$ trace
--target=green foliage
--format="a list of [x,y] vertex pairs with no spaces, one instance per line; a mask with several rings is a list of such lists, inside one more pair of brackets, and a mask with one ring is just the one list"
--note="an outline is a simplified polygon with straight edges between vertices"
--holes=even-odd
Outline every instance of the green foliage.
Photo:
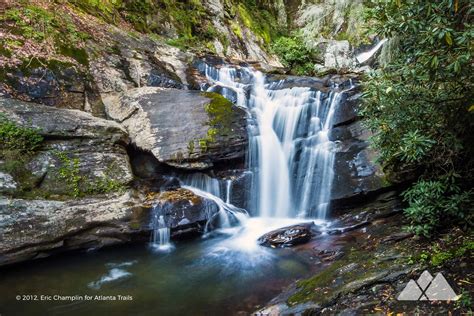
[[459,307],[465,308],[470,312],[465,314],[467,315],[472,315],[472,299],[471,295],[469,291],[465,289],[462,289],[460,295],[462,296],[456,301],[456,305]]
[[0,113],[0,139],[2,140],[0,144],[0,156],[2,156],[2,152],[7,151],[16,151],[20,154],[30,154],[37,150],[44,138],[39,134],[39,130],[34,128],[19,126],[14,122],[10,120],[4,115]]
[[307,75],[313,72],[314,63],[315,59],[314,57],[314,53],[307,49],[302,40],[298,36],[288,37],[282,37],[279,38],[273,43],[272,48],[273,52],[277,54],[281,61],[284,66],[290,68],[292,72],[298,75]]
[[467,238],[461,238],[461,241],[454,242],[454,245],[449,235],[449,237],[439,240],[446,245],[443,247],[438,243],[433,244],[428,250],[415,255],[411,255],[408,259],[408,264],[415,264],[417,263],[425,265],[430,265],[439,268],[453,260],[467,258],[471,256],[474,249],[474,240]]
[[118,18],[118,14],[117,10],[122,4],[122,0],[67,0],[71,3],[82,9],[88,13],[92,15],[97,16],[101,18],[105,21],[111,23],[115,23]]
[[413,222],[409,228],[417,234],[430,237],[434,230],[442,227],[451,220],[463,221],[466,224],[472,224],[472,214],[469,210],[469,203],[472,199],[472,191],[461,191],[460,187],[456,185],[457,179],[453,176],[437,180],[420,180],[410,188],[403,193],[404,199],[410,204],[405,210],[405,215]]
[[58,151],[54,152],[62,164],[58,171],[60,178],[66,181],[67,184],[72,196],[77,197],[81,196],[81,183],[83,179],[80,173],[80,162],[78,158],[71,158],[64,152]]
[[[25,38],[47,45],[56,46],[59,53],[77,59],[79,63],[87,65],[87,55],[83,49],[77,47],[83,45],[85,40],[89,38],[89,35],[78,30],[75,24],[70,16],[54,9],[45,9],[41,7],[33,5],[27,5],[20,8],[13,8],[6,11],[4,16],[0,19],[7,22],[7,26],[13,32]],[[18,47],[23,44],[20,42],[14,43],[10,42],[5,46],[12,47]]]
[[421,179],[405,192],[404,196],[409,205],[405,213],[412,221],[411,228],[418,234],[428,236],[450,221],[468,223],[470,210],[467,206],[472,199],[473,165],[473,124],[471,107],[473,96],[472,44],[474,39],[474,29],[470,16],[473,10],[471,2],[466,0],[443,0],[434,2],[409,0],[388,1],[382,0],[372,0],[367,2],[367,17],[373,31],[382,37],[396,37],[399,44],[391,54],[392,58],[384,67],[371,73],[365,81],[363,114],[368,127],[374,131],[373,143],[380,153],[379,160],[388,174],[395,174],[401,170],[410,170],[421,175]]
[[279,28],[275,19],[271,13],[266,10],[262,7],[258,7],[255,3],[249,1],[245,1],[238,4],[237,9],[242,23],[256,35],[262,39],[265,45],[270,44],[272,39],[279,33]]
[[100,177],[91,181],[81,174],[80,165],[80,159],[76,157],[71,157],[67,153],[60,151],[55,151],[54,153],[61,163],[61,165],[58,169],[59,178],[65,181],[68,187],[70,195],[74,197],[81,197],[88,194],[100,194],[121,191],[124,189],[123,184],[111,178],[113,166],[109,166],[106,171],[106,177]]

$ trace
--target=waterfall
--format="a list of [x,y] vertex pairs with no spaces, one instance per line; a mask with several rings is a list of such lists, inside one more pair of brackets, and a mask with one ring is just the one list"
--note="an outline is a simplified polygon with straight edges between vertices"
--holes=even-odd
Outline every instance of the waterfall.
[[233,181],[229,179],[225,181],[226,185],[226,196],[225,194],[226,201],[224,201],[228,204],[230,204],[231,196],[232,182]]
[[[212,200],[217,205],[218,209],[217,217],[219,221],[218,226],[222,228],[230,228],[232,225],[240,223],[245,220],[248,216],[246,211],[225,202],[220,198],[210,193],[191,186],[183,186],[183,187],[202,197]],[[214,218],[210,218],[206,226],[213,223]],[[207,232],[207,226],[206,229]]]
[[222,199],[226,199],[221,192],[221,185],[219,180],[202,173],[195,173],[187,175],[178,177],[182,185],[192,187],[211,194]]
[[157,250],[163,251],[167,251],[171,250],[173,246],[170,242],[170,228],[166,224],[163,215],[158,214],[160,213],[159,207],[154,206],[152,211],[153,216],[152,227],[153,231],[152,236],[152,247]]
[[330,93],[326,93],[307,87],[283,87],[284,80],[269,83],[261,72],[244,67],[226,67],[216,68],[206,65],[203,72],[212,84],[205,90],[219,92],[239,106],[247,109],[250,114],[248,126],[249,140],[248,167],[253,173],[252,194],[251,201],[255,203],[256,213],[263,217],[308,217],[324,219],[329,207],[331,188],[334,176],[333,168],[335,155],[336,144],[329,140],[329,132],[343,92],[335,92],[339,89],[335,85]]
[[388,39],[384,39],[380,41],[373,47],[373,48],[368,51],[361,53],[360,54],[356,56],[356,59],[359,64],[361,64],[365,62],[371,58],[382,46],[387,40]]

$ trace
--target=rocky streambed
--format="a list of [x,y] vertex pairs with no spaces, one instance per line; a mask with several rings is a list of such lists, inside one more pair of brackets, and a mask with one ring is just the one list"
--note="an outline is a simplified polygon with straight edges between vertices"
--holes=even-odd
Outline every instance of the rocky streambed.
[[[39,295],[45,291],[52,295],[57,292],[93,294],[100,290],[112,295],[127,292],[137,298],[133,303],[114,303],[111,309],[174,314],[193,309],[215,313],[247,313],[261,309],[263,313],[278,314],[297,311],[320,312],[331,307],[368,311],[373,307],[347,306],[338,299],[380,283],[394,284],[413,271],[388,268],[377,258],[370,267],[360,262],[377,255],[378,248],[369,247],[370,241],[383,246],[382,240],[404,241],[407,237],[394,231],[398,224],[400,207],[396,197],[397,185],[390,184],[373,160],[374,153],[368,146],[369,133],[360,122],[357,110],[360,95],[356,75],[319,78],[268,76],[269,86],[276,90],[303,87],[321,92],[321,100],[329,100],[333,89],[337,89],[341,99],[328,134],[329,140],[337,145],[334,157],[334,178],[331,193],[331,214],[327,221],[309,222],[298,219],[270,219],[243,216],[237,225],[222,225],[222,205],[234,204],[230,211],[255,216],[251,203],[253,177],[245,162],[249,143],[248,131],[249,111],[230,102],[215,92],[220,92],[236,102],[223,86],[210,93],[185,89],[185,85],[162,85],[141,87],[112,83],[106,71],[95,73],[102,107],[102,118],[81,111],[48,106],[0,97],[2,115],[10,122],[33,130],[43,138],[39,146],[19,160],[21,169],[10,169],[8,157],[1,161],[0,194],[0,263],[8,273],[2,278],[2,304],[7,312],[41,310],[45,312],[64,310],[72,314],[111,308],[108,302],[80,303],[77,309],[61,303],[20,306],[10,296],[11,290]],[[176,249],[171,253],[156,253],[148,249],[158,208]],[[206,61],[197,60],[186,70],[196,87],[206,88]],[[218,69],[227,65],[220,60],[213,60],[212,68]],[[337,278],[333,273],[343,274],[353,268],[357,273]],[[395,260],[402,260],[404,254],[394,251]],[[253,79],[242,74],[241,85]],[[379,251],[393,251],[390,242]],[[160,294],[161,303],[156,305],[156,293]],[[57,288],[59,279],[68,281]],[[198,193],[193,187],[198,187],[207,194]],[[141,290],[130,292],[138,284]],[[28,282],[35,275],[38,282]],[[197,294],[196,287],[206,289]],[[306,281],[293,281],[313,276]],[[353,284],[347,289],[343,284]]]

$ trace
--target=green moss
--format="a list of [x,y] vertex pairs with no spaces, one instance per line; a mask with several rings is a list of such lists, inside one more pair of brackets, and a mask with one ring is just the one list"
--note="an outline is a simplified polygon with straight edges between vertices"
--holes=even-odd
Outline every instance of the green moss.
[[[232,129],[233,113],[233,104],[231,102],[221,95],[213,92],[205,92],[201,95],[211,99],[209,104],[205,105],[205,109],[208,114],[209,118],[208,124],[209,128],[205,137],[197,140],[197,142],[202,152],[206,152],[211,144],[215,142],[217,137],[221,137],[230,134]],[[193,152],[194,150],[194,143],[196,140],[191,140]],[[188,145],[188,151],[191,155],[190,147]]]
[[[297,284],[298,291],[287,299],[288,305],[294,305],[310,301],[316,301],[323,306],[331,301],[342,293],[352,292],[358,288],[358,284],[363,281],[374,277],[382,271],[391,268],[389,261],[381,261],[376,258],[373,253],[360,249],[352,248],[346,250],[349,254],[333,263],[328,267],[314,276],[308,279],[299,281]],[[341,272],[341,268],[354,263],[358,265],[355,268],[347,272]],[[340,280],[337,284],[333,284],[336,279]]]
[[230,24],[231,29],[234,34],[240,39],[242,40],[243,38],[242,31],[239,24],[233,21],[231,21]]
[[270,44],[272,40],[275,36],[281,32],[275,19],[272,14],[262,8],[257,7],[254,3],[245,2],[241,3],[237,6],[237,10],[242,23],[256,35],[262,39],[266,45]]
[[62,55],[70,57],[74,59],[79,63],[83,65],[88,66],[89,62],[88,59],[88,55],[85,49],[72,46],[60,46],[60,52]]
[[115,23],[119,16],[117,9],[122,6],[122,0],[67,0],[72,4],[78,7],[88,13],[95,16],[100,18],[107,22],[111,23]]
[[462,244],[451,249],[446,250],[442,250],[438,247],[433,247],[431,253],[430,264],[437,267],[441,266],[447,262],[454,259],[463,257],[467,255],[474,250],[474,241],[470,240],[464,240]]
[[229,131],[233,118],[233,104],[227,99],[221,95],[217,93],[211,92],[205,92],[201,94],[206,97],[211,99],[211,102],[205,106],[205,109],[208,114],[210,118],[209,125],[225,130],[227,132]]

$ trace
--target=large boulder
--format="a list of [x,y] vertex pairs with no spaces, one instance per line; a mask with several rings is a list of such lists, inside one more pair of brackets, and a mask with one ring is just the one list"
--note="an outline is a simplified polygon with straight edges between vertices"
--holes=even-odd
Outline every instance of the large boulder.
[[176,189],[163,192],[157,198],[153,207],[154,213],[159,216],[163,216],[166,224],[171,230],[171,238],[180,238],[191,235],[196,235],[204,233],[207,224],[219,211],[217,204],[211,200],[197,195],[191,191],[183,188]]
[[213,166],[214,162],[244,157],[247,146],[246,117],[246,111],[233,105],[220,95],[186,90],[168,89],[153,87],[145,87],[130,90],[118,96],[105,97],[104,101],[108,115],[126,128],[134,145],[143,150],[151,152],[159,161],[174,167],[189,169],[205,169]]
[[0,266],[17,262],[45,257],[53,254],[70,250],[98,248],[138,240],[149,240],[149,209],[142,207],[139,201],[131,193],[126,193],[121,196],[105,199],[94,199],[90,198],[71,201],[8,199],[0,199]]
[[[17,166],[11,172],[18,184],[15,188],[19,190],[29,191],[33,189],[45,196],[58,194],[66,196],[71,195],[73,189],[70,184],[75,176],[80,177],[82,181],[75,181],[78,187],[82,192],[106,191],[112,188],[128,184],[133,178],[132,172],[126,149],[129,140],[126,131],[117,123],[98,118],[82,111],[62,109],[9,99],[0,98],[0,111],[6,118],[20,126],[33,127],[44,139],[39,149],[33,155],[26,157],[17,157],[0,161],[0,170],[8,169],[6,165],[18,162]],[[13,185],[9,185],[11,194]]]

